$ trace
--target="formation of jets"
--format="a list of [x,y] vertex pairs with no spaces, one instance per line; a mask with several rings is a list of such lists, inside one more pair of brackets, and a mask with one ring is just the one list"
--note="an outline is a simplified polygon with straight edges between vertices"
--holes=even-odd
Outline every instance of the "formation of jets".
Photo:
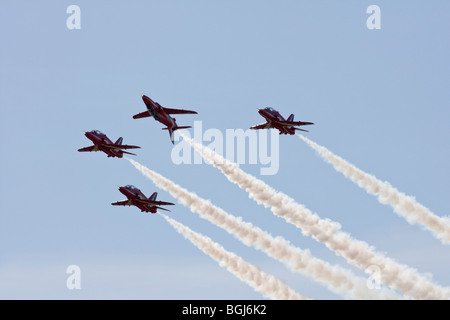
[[[178,126],[176,119],[170,116],[172,114],[197,114],[196,111],[180,109],[166,108],[145,95],[142,96],[143,101],[147,108],[147,110],[133,116],[133,120],[148,117],[152,117],[165,126],[162,130],[168,130],[171,142],[174,143],[174,131],[181,129],[191,128],[191,126]],[[171,211],[160,206],[174,205],[172,202],[156,201],[157,191],[147,198],[139,189],[132,185],[127,185],[123,187],[119,187],[119,191],[127,197],[127,200],[118,201],[111,204],[115,206],[135,206],[145,213],[157,213],[157,209],[162,210]],[[85,135],[94,145],[78,149],[79,152],[92,152],[101,151],[106,153],[108,157],[115,157],[122,158],[124,154],[137,155],[123,150],[140,148],[139,146],[129,145],[124,145],[122,136],[114,143],[103,133],[98,130],[93,130],[85,133]],[[298,130],[307,132],[309,131],[296,127],[315,124],[311,122],[294,121],[294,116],[292,113],[286,120],[276,109],[270,108],[258,109],[258,113],[265,118],[266,122],[262,124],[250,127],[250,129],[268,129],[273,128],[279,130],[279,134],[288,134],[293,135]]]

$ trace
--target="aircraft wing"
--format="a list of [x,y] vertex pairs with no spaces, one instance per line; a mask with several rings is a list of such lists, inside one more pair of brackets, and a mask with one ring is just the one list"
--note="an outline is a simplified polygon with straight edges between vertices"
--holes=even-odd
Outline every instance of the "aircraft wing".
[[120,201],[112,203],[112,205],[119,205],[123,206],[130,205],[129,202],[129,200],[122,200],[124,201]]
[[133,155],[137,155],[135,154],[130,152],[124,151],[120,151],[123,153]]
[[136,201],[149,205],[153,206],[166,205],[174,205],[174,203],[160,201],[146,200],[140,199],[136,199]]
[[89,152],[94,151],[94,150],[96,146],[95,145],[93,146],[86,147],[84,148],[78,149],[79,152]]
[[166,113],[169,114],[197,114],[197,112],[195,111],[189,110],[179,109],[163,108]]
[[291,122],[295,124],[294,125],[298,126],[309,125],[314,125],[314,123],[310,122],[303,122],[300,121],[296,122]]
[[270,125],[267,121],[266,123],[258,125],[256,125],[249,128],[251,129],[267,129],[272,127]]
[[146,117],[150,117],[152,116],[149,111],[145,111],[143,112],[142,112],[133,116],[133,119],[143,118]]
[[154,204],[159,205],[174,205],[174,203],[167,202],[161,201],[152,201]]
[[166,209],[161,207],[155,206],[156,208],[162,210],[171,212],[169,211],[171,210]]
[[127,145],[111,144],[106,144],[108,145],[103,145],[104,147],[112,149],[133,149],[140,148],[139,146]]
[[294,126],[311,125],[315,123],[310,122],[305,122],[297,121],[293,122],[285,121],[279,121],[276,123],[282,126],[287,126],[289,127]]

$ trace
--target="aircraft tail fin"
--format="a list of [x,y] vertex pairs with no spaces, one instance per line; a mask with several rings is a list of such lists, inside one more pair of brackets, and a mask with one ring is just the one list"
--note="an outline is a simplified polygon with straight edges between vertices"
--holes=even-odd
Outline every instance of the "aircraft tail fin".
[[174,134],[174,129],[172,128],[167,128],[169,133],[172,144],[174,144],[174,137],[173,132]]
[[191,126],[177,126],[172,128],[165,127],[167,128],[162,128],[162,130],[168,130],[172,144],[174,144],[174,134],[173,136],[174,131],[178,130],[179,129],[184,129],[191,128]]
[[122,145],[123,141],[123,137],[122,137],[118,138],[118,140],[114,143],[117,145]]
[[294,114],[292,114],[288,117],[287,121],[289,122],[293,122],[294,120]]
[[154,192],[149,198],[149,200],[154,201],[156,200],[157,196],[157,192]]

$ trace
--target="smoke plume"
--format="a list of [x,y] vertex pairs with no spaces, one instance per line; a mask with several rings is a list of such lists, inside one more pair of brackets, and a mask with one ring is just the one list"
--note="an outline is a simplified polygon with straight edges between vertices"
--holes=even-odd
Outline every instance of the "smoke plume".
[[372,290],[367,286],[367,281],[338,266],[333,266],[326,262],[312,256],[309,250],[303,250],[293,246],[286,240],[281,237],[275,237],[248,222],[229,214],[222,209],[217,207],[210,202],[185,189],[157,173],[145,167],[133,160],[128,160],[142,173],[153,181],[156,185],[170,193],[183,204],[190,208],[192,212],[197,213],[203,218],[222,228],[231,234],[235,236],[241,241],[248,246],[254,246],[255,248],[264,252],[271,257],[282,262],[292,270],[309,276],[325,286],[330,290],[349,299],[398,299],[399,297],[390,290],[386,289]]
[[235,254],[226,250],[220,245],[209,238],[193,231],[189,228],[164,215],[163,215],[170,225],[174,227],[178,232],[184,236],[205,253],[217,261],[223,267],[245,282],[257,291],[273,299],[280,300],[305,300],[308,299],[297,293],[283,282],[277,278],[262,271],[256,266],[247,262]]
[[182,137],[211,164],[220,170],[229,180],[248,192],[250,197],[260,204],[270,208],[273,213],[299,228],[305,236],[310,236],[317,241],[324,243],[328,248],[344,258],[351,264],[366,271],[374,268],[380,271],[380,281],[394,289],[401,291],[405,296],[416,299],[450,299],[450,289],[432,283],[428,277],[420,274],[414,269],[399,263],[377,252],[365,242],[353,238],[347,233],[342,231],[339,223],[320,217],[288,196],[275,190],[262,181],[240,169],[236,164],[225,159],[210,149],[196,143],[191,139],[184,136]]
[[414,197],[406,195],[390,185],[388,182],[383,182],[379,180],[374,176],[366,173],[356,167],[340,157],[334,154],[326,148],[315,143],[302,135],[297,135],[312,148],[317,151],[322,158],[333,165],[336,170],[354,182],[360,187],[364,189],[369,193],[378,197],[378,201],[383,204],[390,204],[394,209],[394,211],[407,220],[411,224],[419,223],[431,232],[444,243],[450,244],[450,220],[443,218],[437,216],[427,208],[416,201]]

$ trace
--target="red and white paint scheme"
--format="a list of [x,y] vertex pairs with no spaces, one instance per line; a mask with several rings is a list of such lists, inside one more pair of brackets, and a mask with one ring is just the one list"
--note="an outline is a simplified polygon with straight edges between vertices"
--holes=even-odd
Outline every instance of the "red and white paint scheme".
[[258,109],[258,113],[265,118],[267,122],[263,124],[257,125],[250,128],[251,129],[268,129],[273,128],[278,129],[280,134],[288,134],[292,135],[295,134],[295,130],[298,130],[307,132],[309,131],[302,129],[294,127],[297,126],[311,125],[315,123],[309,122],[294,121],[294,114],[292,114],[286,119],[277,111],[269,107],[270,108]]
[[115,157],[122,158],[124,153],[127,154],[135,155],[135,154],[121,150],[124,149],[131,149],[140,148],[139,146],[125,145],[122,144],[123,138],[121,137],[114,143],[103,133],[98,130],[91,130],[93,131],[85,132],[85,136],[94,143],[94,145],[77,150],[80,152],[104,151],[109,157]]
[[174,203],[160,201],[156,201],[157,193],[158,192],[154,192],[148,199],[139,189],[132,185],[128,185],[123,187],[119,187],[119,191],[127,197],[127,200],[120,201],[112,203],[112,205],[119,206],[135,206],[139,208],[143,212],[147,212],[156,213],[158,209],[167,211],[171,211],[159,206],[164,205],[174,205]]
[[195,111],[179,109],[174,109],[162,107],[159,103],[154,101],[145,95],[142,95],[142,98],[148,110],[138,114],[134,115],[133,118],[136,119],[147,117],[152,117],[166,126],[163,130],[168,130],[172,143],[174,143],[173,132],[178,129],[182,129],[191,128],[191,126],[177,126],[176,119],[171,117],[170,114],[197,114],[197,112]]

